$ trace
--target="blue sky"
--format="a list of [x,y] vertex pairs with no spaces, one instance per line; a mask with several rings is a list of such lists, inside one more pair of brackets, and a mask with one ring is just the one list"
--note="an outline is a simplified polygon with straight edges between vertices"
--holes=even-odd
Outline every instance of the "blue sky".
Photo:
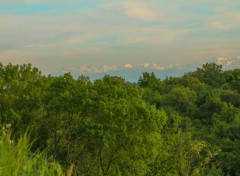
[[127,73],[139,73],[143,71],[153,71],[161,73],[181,73],[188,70],[194,65],[198,66],[205,62],[214,61],[228,66],[233,65],[238,68],[240,64],[240,51],[240,2],[237,0],[194,0],[175,0],[171,1],[167,0],[66,0],[15,0],[7,1],[0,0],[0,62],[6,64],[10,62],[15,64],[30,63],[38,67],[46,73],[57,74],[70,71],[76,75],[101,75],[107,73],[116,73],[128,77]]

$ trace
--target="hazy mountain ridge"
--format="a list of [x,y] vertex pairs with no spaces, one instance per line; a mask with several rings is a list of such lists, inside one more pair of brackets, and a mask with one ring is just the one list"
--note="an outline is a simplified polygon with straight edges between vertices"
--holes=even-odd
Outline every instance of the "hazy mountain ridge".
[[[79,77],[77,76],[84,75],[89,76],[92,80],[100,78],[107,74],[112,75],[119,76],[124,78],[128,81],[135,82],[138,80],[140,75],[144,72],[155,72],[156,76],[162,79],[166,78],[171,76],[176,77],[182,76],[184,73],[192,71],[199,67],[201,67],[202,63],[198,63],[172,64],[165,65],[155,64],[146,63],[138,65],[130,64],[126,64],[122,66],[110,66],[104,65],[100,67],[83,66],[61,69],[66,71],[63,72],[70,72],[75,77]],[[220,56],[212,59],[208,59],[209,61],[207,62],[213,62],[223,66],[223,70],[227,70],[231,69],[240,68],[240,56],[232,57],[224,56]]]

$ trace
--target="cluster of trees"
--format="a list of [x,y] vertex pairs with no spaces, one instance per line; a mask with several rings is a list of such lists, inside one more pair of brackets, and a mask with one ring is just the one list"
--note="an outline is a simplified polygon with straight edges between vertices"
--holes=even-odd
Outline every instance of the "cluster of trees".
[[214,63],[207,63],[195,71],[187,73],[181,77],[170,77],[163,80],[158,79],[153,73],[143,73],[137,84],[132,84],[119,77],[106,75],[101,79],[90,81],[88,77],[82,76],[75,80],[69,73],[56,77],[42,75],[40,71],[30,65],[15,65],[9,64],[4,66],[0,63],[0,119],[1,125],[10,124],[15,141],[25,133],[27,129],[32,132],[30,137],[33,142],[31,146],[32,152],[39,151],[44,151],[47,156],[57,161],[66,169],[73,165],[73,175],[121,175],[186,176],[196,176],[207,175],[211,176],[240,175],[240,69],[223,71],[222,66]]

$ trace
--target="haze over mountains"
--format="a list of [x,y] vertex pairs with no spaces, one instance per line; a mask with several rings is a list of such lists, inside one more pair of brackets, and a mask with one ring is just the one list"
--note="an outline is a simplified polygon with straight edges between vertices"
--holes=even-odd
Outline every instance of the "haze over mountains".
[[[202,67],[200,66],[204,63],[192,63],[178,64],[160,65],[152,63],[145,63],[138,65],[128,63],[126,64],[121,66],[111,65],[104,65],[100,67],[84,66],[77,66],[69,68],[63,68],[58,72],[52,73],[55,74],[61,74],[66,72],[70,72],[74,77],[79,77],[77,76],[84,75],[89,76],[91,80],[97,79],[102,77],[106,74],[119,76],[125,78],[127,81],[136,82],[142,74],[144,72],[155,72],[156,76],[162,79],[166,77],[173,76],[180,76],[187,72],[195,70],[198,67]],[[220,57],[209,59],[205,62],[213,62],[223,66],[223,69],[226,70],[237,68],[240,68],[240,56],[232,57],[227,57],[220,56]]]

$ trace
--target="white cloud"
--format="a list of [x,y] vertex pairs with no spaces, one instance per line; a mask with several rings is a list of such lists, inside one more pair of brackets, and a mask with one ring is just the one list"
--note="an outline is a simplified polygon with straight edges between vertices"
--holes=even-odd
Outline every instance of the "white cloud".
[[233,61],[234,60],[230,59],[226,61],[227,66],[228,66],[232,65]]
[[[122,66],[118,66],[104,65],[99,67],[91,66],[85,66],[77,67],[79,68],[73,67],[69,68],[67,72],[80,73],[105,73],[110,71],[121,70],[123,71],[125,67],[129,69],[134,67],[133,65],[128,63]],[[154,64],[148,63],[143,63],[145,64],[141,64],[135,69],[147,69],[159,71],[162,71],[173,68],[178,69],[182,69],[183,67],[183,65],[181,64],[171,64],[164,66],[162,66],[158,64],[152,63]]]
[[[233,59],[230,57],[220,57],[216,58],[217,65],[218,64],[223,65],[230,66],[234,63],[234,59]],[[236,60],[237,62],[237,57]]]
[[224,57],[220,57],[216,58],[217,63],[219,64],[223,64],[224,63],[226,58]]
[[144,63],[143,65],[142,63],[140,68],[149,69],[151,69],[161,71],[169,69],[183,69],[184,65],[182,64],[177,63],[173,64],[169,64],[164,66],[157,64]]
[[118,66],[114,66],[104,65],[100,67],[88,66],[82,66],[78,68],[72,68],[68,69],[72,72],[83,73],[93,72],[94,73],[103,73],[111,71],[118,70]]
[[127,68],[133,68],[133,65],[129,64],[125,64],[124,67]]
[[143,65],[144,68],[148,68],[150,65],[151,64],[145,63]]
[[158,64],[152,64],[151,67],[152,69],[157,70],[158,70],[162,71],[166,69],[165,67],[157,65]]
[[93,68],[91,67],[85,66],[83,66],[76,69],[74,68],[71,68],[71,71],[76,72],[84,72],[82,73],[87,72],[92,72],[93,70]]
[[116,66],[112,66],[104,65],[100,70],[100,72],[105,72],[117,70],[119,68]]
[[138,2],[126,2],[128,3],[123,3],[122,8],[123,13],[127,16],[130,17],[142,20],[151,21],[155,21],[161,19],[161,15],[158,13],[153,11],[152,9],[148,8],[146,4],[142,4]]

